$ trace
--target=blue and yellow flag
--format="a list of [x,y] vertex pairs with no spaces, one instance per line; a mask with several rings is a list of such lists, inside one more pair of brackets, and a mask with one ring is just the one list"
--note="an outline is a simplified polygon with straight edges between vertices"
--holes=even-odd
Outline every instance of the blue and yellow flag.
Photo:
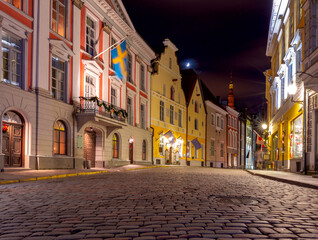
[[127,55],[126,40],[125,40],[115,48],[111,50],[111,56],[114,69],[116,76],[122,80],[123,78],[127,76],[127,64],[128,66],[127,59]]

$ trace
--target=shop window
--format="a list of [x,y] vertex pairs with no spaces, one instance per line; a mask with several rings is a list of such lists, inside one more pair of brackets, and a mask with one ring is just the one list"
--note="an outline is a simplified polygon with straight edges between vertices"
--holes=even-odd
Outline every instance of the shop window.
[[291,142],[291,158],[301,158],[303,153],[303,130],[303,120],[302,115],[301,115],[291,122],[291,132],[290,136]]
[[65,155],[66,153],[66,129],[65,124],[61,121],[57,121],[54,126],[54,154],[59,155]]

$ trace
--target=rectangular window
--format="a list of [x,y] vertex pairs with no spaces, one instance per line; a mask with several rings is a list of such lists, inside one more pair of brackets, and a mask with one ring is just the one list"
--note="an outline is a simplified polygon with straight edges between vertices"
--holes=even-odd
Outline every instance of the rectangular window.
[[116,90],[113,88],[111,88],[111,104],[115,106],[117,105],[117,97]]
[[187,141],[187,157],[190,158],[191,156],[191,141]]
[[174,124],[174,107],[172,106],[170,106],[170,124]]
[[17,36],[10,34],[4,31],[2,31],[2,81],[17,86],[22,87],[22,58],[23,60],[22,53],[23,49],[22,44],[22,39],[17,37]]
[[197,130],[198,130],[198,121],[199,120],[195,119],[194,124],[194,129]]
[[205,155],[204,157],[205,154],[204,149],[205,151],[205,147],[204,144],[201,144],[201,159],[205,159]]
[[128,82],[133,83],[132,70],[132,56],[129,52],[128,55],[128,70],[127,68],[128,72]]
[[224,120],[225,119],[221,118],[221,129],[224,129]]
[[22,5],[23,0],[5,0],[3,1],[7,2],[11,4],[17,8],[21,10],[23,10],[23,3]]
[[212,138],[211,140],[211,147],[210,151],[211,149],[210,155],[213,156],[214,156],[215,148],[215,142]]
[[95,27],[96,23],[91,18],[87,17],[86,20],[86,52],[93,56],[95,55]]
[[86,75],[85,82],[85,91],[84,96],[87,97],[95,97],[96,95],[96,89],[95,78],[88,75]]
[[224,157],[224,143],[221,143],[220,153],[220,157]]
[[213,114],[211,114],[211,124],[214,125],[215,125],[215,115]]
[[292,64],[291,62],[288,66],[288,85],[291,84],[292,78]]
[[128,124],[133,125],[133,104],[132,99],[128,97],[127,100],[127,106],[128,120]]
[[291,146],[292,144],[291,151],[291,158],[301,158],[303,154],[303,137],[302,133],[303,125],[303,119],[302,115],[301,115],[291,122]]
[[141,128],[145,129],[146,126],[145,121],[145,106],[146,105],[142,104],[140,106],[140,122]]
[[64,101],[65,99],[65,62],[60,60],[59,58],[52,56],[51,78],[51,93],[53,97],[53,98]]
[[178,116],[179,114],[178,119],[178,126],[181,127],[182,127],[182,111],[180,108],[178,111]]
[[164,149],[165,151],[164,146],[164,137],[162,136],[160,136],[159,148],[159,152],[160,156],[164,156]]
[[140,89],[145,92],[145,75],[144,66],[142,63],[140,66]]
[[53,0],[52,11],[52,30],[56,32],[60,35],[64,37],[66,36],[66,4],[67,0]]
[[164,121],[164,102],[162,101],[160,101],[160,121]]
[[220,116],[217,116],[217,127],[220,127]]

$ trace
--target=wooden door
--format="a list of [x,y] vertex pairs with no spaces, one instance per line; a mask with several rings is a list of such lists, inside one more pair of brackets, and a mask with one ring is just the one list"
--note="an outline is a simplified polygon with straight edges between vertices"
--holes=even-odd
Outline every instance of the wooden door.
[[133,164],[133,142],[129,143],[129,156],[130,164]]
[[91,163],[91,166],[92,168],[95,167],[95,158],[96,140],[96,133],[93,131],[89,131],[91,132],[86,131],[84,135],[84,157],[87,162],[88,159]]
[[2,149],[5,156],[5,167],[21,167],[22,165],[22,155],[23,125],[8,123],[5,124],[8,126],[8,131],[5,133],[3,133]]

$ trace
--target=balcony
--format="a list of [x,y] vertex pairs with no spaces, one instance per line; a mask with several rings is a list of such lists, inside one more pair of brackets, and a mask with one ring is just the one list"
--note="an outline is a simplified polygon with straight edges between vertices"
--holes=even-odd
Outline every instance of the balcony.
[[[124,126],[127,126],[126,119],[120,112],[120,111],[125,111],[125,110],[115,106],[112,106],[112,110],[108,111],[107,111],[101,103],[105,103],[106,107],[108,107],[112,105],[100,99],[95,100],[88,100],[82,97],[80,97],[80,103],[76,111],[76,115],[78,122],[79,128],[80,128],[86,123],[89,121],[92,121],[99,124],[106,126],[106,127],[121,128]],[[116,114],[116,112],[119,112],[119,114]]]

